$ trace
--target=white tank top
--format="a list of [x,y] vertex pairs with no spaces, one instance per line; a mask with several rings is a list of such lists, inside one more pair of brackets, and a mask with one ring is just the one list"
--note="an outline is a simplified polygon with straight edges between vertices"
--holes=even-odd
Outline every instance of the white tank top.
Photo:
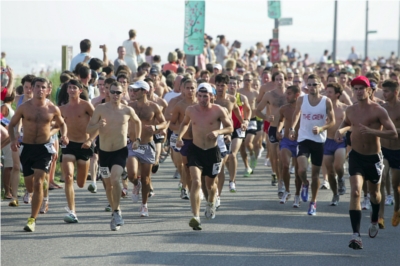
[[313,134],[312,129],[315,125],[316,126],[320,127],[326,124],[326,101],[327,97],[323,96],[319,103],[315,106],[311,106],[309,102],[308,95],[303,95],[303,102],[301,108],[300,126],[298,134],[298,142],[308,139],[319,143],[324,143],[326,140],[327,134],[326,130],[321,133],[317,135]]
[[133,43],[135,41],[130,40],[126,40],[123,42],[123,46],[124,46],[126,50],[126,54],[125,56],[134,58],[135,60],[136,58],[136,52],[134,48]]

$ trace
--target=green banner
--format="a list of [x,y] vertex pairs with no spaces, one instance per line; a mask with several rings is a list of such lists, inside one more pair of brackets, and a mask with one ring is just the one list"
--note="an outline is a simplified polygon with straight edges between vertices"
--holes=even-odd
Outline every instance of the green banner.
[[268,17],[273,19],[277,19],[281,18],[281,10],[280,1],[278,0],[276,1],[268,1]]
[[186,0],[185,3],[185,17],[184,40],[184,53],[191,55],[198,55],[203,53],[204,41],[205,14],[205,1],[198,1]]

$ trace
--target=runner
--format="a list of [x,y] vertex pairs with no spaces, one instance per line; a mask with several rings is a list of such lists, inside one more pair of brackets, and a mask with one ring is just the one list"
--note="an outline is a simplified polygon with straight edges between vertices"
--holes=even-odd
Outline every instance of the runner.
[[290,130],[289,139],[295,140],[295,128],[301,116],[300,125],[298,133],[298,150],[297,154],[298,172],[303,184],[301,194],[302,201],[307,203],[308,199],[309,182],[307,179],[307,167],[308,159],[311,154],[312,172],[311,176],[312,180],[311,186],[312,192],[312,197],[308,211],[308,215],[316,215],[316,199],[320,183],[319,180],[320,169],[322,165],[324,147],[324,143],[326,139],[326,130],[334,126],[335,122],[335,118],[333,113],[332,102],[325,96],[319,94],[321,87],[321,81],[317,75],[312,74],[308,76],[307,83],[309,94],[301,97],[297,100],[296,109],[293,115],[292,126],[288,129]]
[[[134,185],[132,193],[132,199],[134,203],[138,202],[139,198],[140,189],[142,189],[142,203],[139,212],[141,217],[145,217],[149,216],[147,202],[150,190],[150,177],[152,165],[155,163],[155,145],[153,139],[153,135],[164,129],[168,126],[162,113],[160,108],[156,103],[149,101],[147,97],[150,90],[150,87],[148,83],[144,81],[138,81],[129,86],[129,94],[131,99],[135,99],[135,101],[130,102],[128,106],[133,108],[135,111],[142,124],[142,129],[139,141],[140,146],[136,149],[130,146],[128,141],[128,158],[127,162],[128,178]],[[138,180],[138,170],[140,166],[140,173],[141,181]]]
[[339,201],[339,195],[344,195],[346,190],[345,181],[343,178],[344,172],[344,166],[346,155],[346,145],[345,141],[341,143],[337,143],[334,139],[336,131],[343,121],[345,115],[345,111],[348,106],[340,102],[340,99],[343,89],[339,83],[327,83],[326,96],[331,100],[335,117],[335,125],[327,130],[327,138],[324,147],[323,165],[325,165],[327,172],[329,184],[333,194],[332,200],[330,206],[337,206]]
[[[206,219],[211,219],[215,218],[215,213],[216,207],[215,203],[216,189],[215,178],[219,172],[221,159],[219,148],[217,146],[217,136],[231,133],[233,129],[232,125],[228,116],[221,106],[209,103],[213,93],[211,85],[207,83],[203,83],[198,86],[196,95],[197,95],[198,104],[187,108],[185,114],[184,120],[182,122],[177,140],[177,147],[183,147],[182,137],[187,131],[190,122],[192,123],[193,139],[193,143],[190,147],[188,154],[189,167],[192,180],[191,194],[190,198],[194,217],[190,220],[189,225],[194,230],[202,230],[199,214],[200,210],[200,197],[199,193],[201,186],[201,176],[205,176],[206,186],[208,193],[207,205],[205,213]],[[219,129],[222,122],[223,128]]]
[[141,123],[134,110],[126,105],[121,104],[123,89],[122,85],[117,82],[113,82],[110,87],[110,102],[103,104],[97,106],[85,132],[91,136],[99,134],[99,165],[101,175],[106,185],[106,192],[109,203],[113,211],[110,225],[111,231],[119,230],[124,223],[122,218],[120,206],[121,188],[119,181],[125,167],[128,154],[128,150],[126,146],[128,131],[128,123],[134,127],[129,130],[130,139],[134,140],[132,144],[132,149],[137,149],[140,143]]
[[[265,93],[263,98],[257,106],[256,112],[257,116],[261,117],[265,121],[271,122],[268,130],[269,152],[269,156],[271,164],[272,172],[272,178],[271,183],[274,187],[278,182],[278,197],[281,199],[285,191],[283,182],[282,177],[280,174],[279,149],[279,140],[276,139],[277,133],[277,126],[279,122],[279,108],[287,103],[286,100],[286,89],[285,85],[286,77],[285,72],[279,71],[273,74],[272,78],[275,88],[269,92]],[[262,113],[262,111],[266,106],[268,109],[268,116]]]
[[[95,136],[89,136],[86,132],[86,128],[90,119],[93,114],[94,109],[93,105],[86,101],[80,99],[79,95],[83,92],[83,85],[77,80],[73,79],[69,81],[68,90],[69,100],[66,105],[60,106],[60,110],[68,129],[68,135],[69,142],[67,146],[62,146],[62,153],[63,157],[62,161],[63,177],[65,181],[65,193],[68,205],[66,209],[68,213],[64,218],[64,221],[68,223],[77,223],[78,219],[76,213],[75,205],[74,180],[74,172],[75,162],[77,165],[77,171],[76,178],[78,187],[82,188],[85,184],[89,168],[89,159],[92,157],[94,148],[92,143]],[[95,174],[91,177],[95,179]]]
[[[364,76],[360,76],[352,80],[351,85],[357,98],[358,103],[348,107],[346,110],[345,118],[335,134],[335,139],[338,143],[343,141],[342,135],[352,126],[352,132],[351,137],[352,149],[349,155],[349,167],[351,191],[350,204],[349,211],[353,234],[349,244],[349,248],[358,249],[363,248],[360,232],[361,219],[362,215],[360,203],[360,198],[363,180],[368,180],[368,184],[372,209],[371,219],[371,223],[369,227],[369,236],[372,238],[376,237],[379,229],[378,222],[379,205],[381,200],[380,187],[381,178],[383,167],[383,158],[379,141],[379,138],[397,139],[397,134],[396,129],[387,112],[377,104],[371,101],[369,97],[371,92],[369,80]],[[364,126],[369,125],[370,127]]]
[[[381,138],[381,148],[384,159],[385,168],[384,169],[384,173],[382,177],[381,193],[382,197],[378,223],[382,230],[384,227],[384,217],[385,195],[385,187],[384,183],[389,181],[389,168],[391,173],[392,179],[394,206],[394,211],[392,219],[392,226],[398,226],[400,222],[400,212],[399,208],[400,200],[399,196],[400,190],[400,139],[391,140],[383,138]],[[382,106],[387,111],[390,118],[397,129],[397,133],[399,133],[400,125],[400,99],[398,98],[399,94],[399,82],[387,79],[382,83],[383,92],[383,96],[386,102]]]
[[[245,138],[245,142],[241,145],[240,152],[246,169],[245,170],[244,177],[249,177],[253,171],[257,164],[257,157],[259,153],[259,147],[253,145],[253,141],[255,136],[257,132],[261,130],[262,122],[257,123],[256,114],[256,100],[259,93],[251,87],[253,75],[249,72],[244,75],[244,84],[243,88],[239,89],[238,92],[243,95],[247,97],[251,109],[250,114],[251,118],[248,125]],[[250,165],[248,162],[248,158],[246,148],[249,152],[250,156]]]
[[[31,209],[31,215],[24,229],[26,231],[31,232],[35,231],[36,218],[43,201],[43,190],[47,188],[46,175],[49,173],[52,156],[55,152],[54,145],[50,143],[51,133],[51,124],[53,119],[61,130],[62,135],[60,140],[64,145],[68,145],[67,128],[59,109],[46,99],[48,87],[47,79],[41,78],[36,78],[32,80],[33,96],[31,100],[20,105],[10,122],[8,131],[12,142],[11,147],[14,152],[21,146],[20,162],[21,160],[23,174],[28,184],[27,187],[33,187],[33,193]],[[14,128],[22,118],[24,133],[21,145],[14,135]]]
[[[289,130],[286,129],[291,127],[292,122],[293,114],[295,110],[297,100],[301,93],[300,87],[296,85],[288,87],[285,91],[287,104],[284,105],[279,108],[279,119],[276,131],[276,137],[279,141],[279,147],[280,151],[279,156],[281,163],[281,173],[284,184],[285,190],[280,200],[280,203],[283,204],[289,199],[291,195],[290,190],[290,173],[289,171],[291,158],[295,158],[297,149],[298,149],[297,136],[295,136],[295,140],[289,140]],[[295,174],[295,185],[296,189],[293,206],[294,208],[298,208],[300,205],[300,196],[301,180],[298,174],[297,169],[297,164],[296,161],[294,165],[296,169]],[[283,138],[281,132],[282,128],[285,128],[283,135]],[[299,127],[297,124],[296,131],[297,131]]]

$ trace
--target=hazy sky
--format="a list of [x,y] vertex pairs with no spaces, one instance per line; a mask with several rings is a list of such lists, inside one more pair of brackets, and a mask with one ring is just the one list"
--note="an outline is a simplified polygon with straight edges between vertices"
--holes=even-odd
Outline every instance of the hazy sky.
[[[178,47],[182,48],[183,39],[184,1],[116,1],[53,1],[24,2],[14,1],[1,1],[1,49],[6,50],[9,57],[25,56],[31,58],[33,53],[43,54],[55,52],[59,53],[61,44],[74,45],[74,54],[79,53],[79,42],[86,37],[93,41],[92,55],[100,57],[99,44],[106,43],[110,48],[111,58],[116,58],[116,49],[128,36],[128,29],[136,29],[138,42],[146,46],[152,46],[156,54],[160,54],[166,60],[167,52]],[[273,20],[267,17],[267,1],[247,1],[206,1],[205,32],[213,36],[224,34],[231,43],[236,39],[245,43],[259,41],[267,42],[272,36]],[[282,17],[293,17],[293,26],[280,26],[280,43],[285,45],[293,41],[312,42],[333,40],[333,24],[334,0],[302,1],[291,1],[281,0]],[[388,39],[397,40],[399,36],[399,1],[371,0],[369,4],[369,20],[370,30],[377,30],[378,34],[371,34],[369,39]],[[365,13],[366,1],[356,0],[338,1],[338,40],[364,40],[365,32]]]

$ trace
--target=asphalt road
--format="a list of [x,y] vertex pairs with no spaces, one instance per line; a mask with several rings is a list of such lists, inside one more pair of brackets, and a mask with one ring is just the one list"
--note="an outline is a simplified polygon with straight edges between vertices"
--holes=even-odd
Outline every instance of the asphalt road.
[[[149,200],[149,217],[141,218],[138,211],[139,203],[134,204],[129,197],[122,200],[122,212],[125,223],[118,232],[109,231],[110,213],[103,210],[107,203],[104,190],[99,181],[97,194],[92,194],[86,189],[76,189],[76,202],[79,224],[66,224],[63,220],[66,203],[64,191],[60,189],[51,191],[49,212],[38,216],[36,230],[32,233],[24,232],[23,228],[30,213],[30,205],[23,204],[16,208],[8,207],[8,201],[1,201],[1,265],[10,265],[184,265],[398,265],[400,241],[400,227],[392,227],[390,222],[393,212],[392,206],[386,208],[386,229],[380,231],[375,239],[368,238],[369,211],[363,211],[361,228],[364,250],[354,250],[347,247],[351,234],[351,227],[348,213],[349,197],[348,193],[341,197],[339,205],[335,207],[328,206],[333,195],[327,190],[320,191],[318,197],[317,216],[307,216],[308,203],[304,203],[297,209],[292,208],[293,197],[285,204],[280,204],[277,195],[277,188],[270,185],[270,169],[263,165],[264,159],[259,159],[257,168],[252,176],[248,178],[242,177],[244,168],[240,161],[237,182],[237,193],[229,193],[227,181],[221,199],[221,205],[214,220],[207,220],[202,216],[203,231],[193,231],[188,225],[191,215],[189,201],[180,199],[178,188],[178,180],[173,178],[172,163],[169,158],[161,166],[159,172],[152,177],[156,195]],[[294,195],[294,180],[292,176],[291,190]],[[205,201],[202,201],[201,215],[204,213]],[[349,189],[348,179],[345,183]]]

